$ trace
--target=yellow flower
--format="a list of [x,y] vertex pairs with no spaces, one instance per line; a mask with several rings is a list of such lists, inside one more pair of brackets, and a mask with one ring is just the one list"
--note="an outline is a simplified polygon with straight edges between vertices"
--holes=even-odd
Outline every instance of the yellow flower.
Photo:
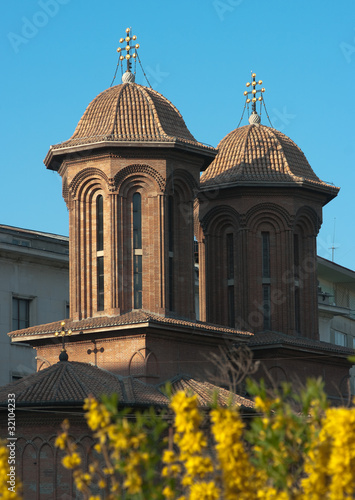
[[175,453],[173,451],[169,450],[164,450],[162,459],[163,463],[171,463],[175,461],[176,459]]
[[209,482],[205,482],[195,483],[191,486],[190,491],[190,500],[220,500],[220,490],[213,481]]
[[56,438],[55,442],[55,446],[63,450],[64,450],[67,442],[67,433],[62,433]]
[[62,460],[62,463],[64,467],[68,469],[72,469],[78,467],[81,463],[81,459],[77,452],[75,452],[70,455],[65,456]]
[[173,490],[172,490],[170,486],[166,486],[163,490],[163,492],[162,492],[164,496],[167,500],[173,499],[175,495]]

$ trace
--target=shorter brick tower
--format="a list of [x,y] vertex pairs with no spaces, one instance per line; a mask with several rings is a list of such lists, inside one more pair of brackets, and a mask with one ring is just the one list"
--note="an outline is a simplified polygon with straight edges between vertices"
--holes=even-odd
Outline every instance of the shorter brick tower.
[[[316,274],[316,238],[322,222],[322,207],[337,195],[338,188],[323,182],[316,176],[300,148],[289,138],[277,130],[261,125],[255,106],[258,84],[253,74],[251,98],[246,90],[247,100],[252,101],[253,111],[249,119],[250,124],[233,130],[218,144],[218,155],[201,177],[201,188],[196,209],[200,223],[198,234],[200,250],[200,289],[201,319],[216,323],[257,332],[269,330],[318,339],[317,279]],[[217,294],[219,301],[214,301]]]

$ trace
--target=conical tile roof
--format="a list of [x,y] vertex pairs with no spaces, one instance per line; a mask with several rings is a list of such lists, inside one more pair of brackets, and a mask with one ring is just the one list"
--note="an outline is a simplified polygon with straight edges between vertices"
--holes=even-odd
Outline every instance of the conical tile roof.
[[52,147],[53,148],[61,148],[106,140],[117,141],[180,141],[202,146],[189,131],[181,114],[171,102],[161,94],[151,88],[145,87],[135,83],[123,83],[103,91],[91,101],[79,122],[73,135],[69,140]]
[[334,192],[334,197],[339,189],[320,180],[314,172],[301,149],[286,135],[272,128],[261,125],[248,125],[236,129],[231,132],[219,143],[217,156],[201,177],[201,186],[206,187],[212,184],[241,184],[263,185],[282,184],[305,184]]

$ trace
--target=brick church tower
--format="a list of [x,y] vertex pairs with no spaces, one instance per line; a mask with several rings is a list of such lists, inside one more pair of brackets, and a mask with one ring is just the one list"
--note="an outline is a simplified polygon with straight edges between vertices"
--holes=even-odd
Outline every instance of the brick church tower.
[[147,382],[159,382],[179,374],[202,375],[208,366],[210,353],[217,352],[226,340],[244,342],[252,335],[226,327],[197,322],[195,309],[194,200],[199,187],[200,175],[216,156],[216,150],[197,141],[188,130],[180,113],[170,101],[151,88],[136,84],[130,65],[131,52],[137,48],[130,45],[134,38],[128,29],[125,44],[127,67],[121,83],[102,92],[90,103],[69,140],[51,147],[44,161],[47,168],[58,172],[62,176],[63,195],[69,211],[70,320],[41,325],[11,334],[13,342],[27,341],[37,350],[38,370],[58,361],[58,335],[72,334],[65,347],[70,361],[88,362],[117,374],[135,376]]
[[134,83],[134,75],[128,71],[124,74],[122,84],[110,88],[99,95],[90,103],[71,138],[65,142],[51,147],[45,161],[47,168],[58,171],[63,178],[63,195],[69,210],[70,238],[70,305],[71,317],[76,320],[92,317],[122,314],[139,309],[166,316],[171,315],[194,320],[193,202],[201,171],[215,157],[215,150],[196,141],[188,130],[180,113],[166,98],[152,89]]
[[[252,88],[252,92],[245,91],[248,101],[252,101],[253,111],[249,119],[250,124],[233,130],[218,145],[218,155],[201,177],[201,187],[197,209],[199,221],[198,237],[200,250],[200,291],[201,319],[216,323],[257,332],[270,330],[287,334],[318,339],[318,322],[316,260],[316,238],[322,222],[322,207],[337,195],[338,188],[321,181],[313,171],[302,151],[293,141],[281,132],[261,124],[255,105],[257,98],[259,84],[253,75],[253,81],[246,85]],[[220,299],[217,304],[214,298],[217,294]]]

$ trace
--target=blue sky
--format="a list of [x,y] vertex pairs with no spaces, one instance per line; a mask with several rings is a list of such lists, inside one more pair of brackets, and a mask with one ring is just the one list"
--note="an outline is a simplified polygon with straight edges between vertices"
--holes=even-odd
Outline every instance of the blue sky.
[[[244,105],[243,91],[252,71],[263,81],[266,91],[264,97],[273,126],[288,135],[301,147],[314,170],[321,179],[341,187],[338,197],[324,208],[323,225],[318,238],[318,254],[330,260],[334,237],[335,262],[355,270],[355,234],[354,227],[355,189],[354,97],[353,93],[355,66],[355,2],[351,0],[326,1],[310,0],[272,0],[268,2],[245,0],[167,0],[126,2],[115,0],[18,0],[3,4],[1,20],[1,135],[2,141],[1,172],[0,223],[68,235],[68,213],[61,195],[61,177],[46,169],[43,160],[50,146],[69,138],[90,101],[100,92],[110,86],[117,64],[116,48],[127,27],[132,27],[140,47],[140,58],[152,86],[172,101],[182,114],[189,129],[198,140],[216,146],[223,137],[238,125]],[[138,67],[136,82],[146,84]],[[264,113],[262,123],[268,124]]]

